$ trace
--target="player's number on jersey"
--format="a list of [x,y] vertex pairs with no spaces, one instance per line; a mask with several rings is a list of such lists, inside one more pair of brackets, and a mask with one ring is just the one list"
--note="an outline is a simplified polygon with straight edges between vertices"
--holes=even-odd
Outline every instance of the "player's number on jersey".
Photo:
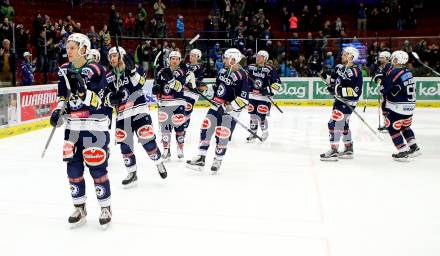
[[412,102],[416,101],[416,88],[414,83],[411,83],[406,86],[407,90],[408,100]]

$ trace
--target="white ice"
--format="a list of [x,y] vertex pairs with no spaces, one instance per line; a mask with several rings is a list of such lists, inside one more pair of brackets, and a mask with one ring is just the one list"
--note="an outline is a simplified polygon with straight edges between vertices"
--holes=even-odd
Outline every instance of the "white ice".
[[[167,164],[169,175],[166,180],[162,180],[140,145],[136,146],[139,174],[139,187],[127,190],[121,188],[121,180],[127,175],[119,149],[112,141],[109,172],[112,188],[113,224],[105,231],[100,230],[98,223],[99,210],[90,175],[86,171],[88,221],[85,226],[72,230],[68,228],[67,218],[73,210],[65,166],[61,159],[63,138],[61,128],[56,134],[44,160],[40,155],[50,131],[46,129],[0,140],[0,255],[177,255],[208,256],[227,255],[374,256],[440,256],[440,118],[440,109],[416,109],[413,126],[419,144],[424,154],[408,163],[395,162],[391,158],[394,148],[388,134],[384,134],[383,143],[374,137],[354,115],[351,120],[356,158],[332,163],[321,162],[318,155],[329,148],[327,124],[331,107],[284,107],[285,112],[283,116],[274,109],[270,118],[270,137],[265,143],[245,143],[246,131],[237,127],[219,175],[211,175],[209,170],[197,172],[184,168],[184,162],[178,162],[173,149],[173,161]],[[200,124],[207,109],[195,109],[185,148],[185,159],[193,157],[197,152]],[[370,106],[364,116],[373,127],[377,127],[377,109]],[[213,145],[208,156],[207,166],[212,165]],[[240,119],[247,124],[248,116],[244,112]],[[152,112],[153,120],[157,120],[156,111]]]

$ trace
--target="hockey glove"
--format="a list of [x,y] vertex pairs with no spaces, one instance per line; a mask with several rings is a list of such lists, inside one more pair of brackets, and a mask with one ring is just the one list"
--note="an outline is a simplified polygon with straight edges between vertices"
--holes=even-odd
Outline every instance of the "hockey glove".
[[85,94],[87,90],[84,79],[82,78],[81,74],[71,69],[68,69],[67,72],[67,77],[69,81],[71,89],[71,93],[74,95],[83,94]]
[[123,61],[125,65],[125,74],[130,77],[131,77],[135,76],[136,72],[136,68],[134,59],[132,55],[128,53],[123,56]]
[[328,72],[324,72],[324,71],[320,73],[320,77],[324,80],[326,84],[330,84],[330,79],[331,77],[329,73]]
[[176,80],[173,81],[169,84],[170,88],[171,88],[178,92],[182,90],[182,85],[180,81]]
[[57,108],[52,112],[50,119],[50,123],[52,127],[60,127],[63,123],[62,114],[64,113],[61,113],[61,109]]
[[261,94],[264,96],[272,96],[275,94],[272,92],[272,88],[269,86],[266,87],[261,90]]
[[193,72],[189,71],[186,75],[185,84],[191,88],[191,89],[195,89],[196,87],[196,81],[195,76]]
[[110,92],[106,97],[106,105],[114,107],[120,104],[124,96],[125,95],[121,92],[119,91],[117,92]]
[[335,87],[331,86],[327,86],[327,91],[331,94],[329,95],[335,96]]
[[270,86],[272,90],[273,90],[277,92],[281,91],[281,84],[277,83],[272,83]]
[[248,105],[248,100],[245,99],[241,97],[237,97],[234,101],[231,102],[231,105],[234,111],[240,111],[245,107]]

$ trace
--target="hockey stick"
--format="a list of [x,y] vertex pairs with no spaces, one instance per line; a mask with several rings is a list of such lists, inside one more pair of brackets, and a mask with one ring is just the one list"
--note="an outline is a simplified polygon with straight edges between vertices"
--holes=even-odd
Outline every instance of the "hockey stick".
[[422,62],[419,56],[416,52],[411,52],[411,53],[413,56],[419,63],[427,68],[433,72],[433,74],[434,74],[439,77],[440,77],[440,73],[435,70],[426,64]]
[[[233,116],[229,114],[226,115],[230,115],[232,119],[234,119],[235,122],[245,129],[251,134],[257,138],[262,142],[264,140],[259,136],[258,136],[256,132],[252,131],[252,130],[242,123],[236,118]],[[203,98],[207,101],[214,106],[219,107],[219,105],[218,105],[210,99],[208,98],[197,90],[195,89],[193,89],[188,86],[186,86],[189,90],[197,94]]]
[[[66,100],[62,106],[58,115],[58,120],[62,117],[63,113],[64,112],[67,105],[67,102],[70,98],[71,90],[70,83],[67,78],[66,74],[64,72],[60,67],[59,69],[62,75],[65,80],[67,89],[67,93]],[[45,145],[44,149],[42,153],[41,158],[44,158],[46,152],[49,146],[54,134],[57,127],[58,126],[54,126],[51,131],[50,135]]]
[[[280,107],[275,103],[273,99],[270,95],[266,95],[270,102],[277,108],[280,113],[284,113]],[[247,77],[255,83],[255,80],[251,78],[249,74],[244,68],[240,66],[240,69],[244,71],[247,75]]]
[[[338,96],[334,95],[332,95],[335,99],[343,103],[353,112],[370,131],[381,141],[383,141],[383,138],[378,135],[375,131],[354,108],[350,105],[348,101]],[[324,79],[321,78],[325,84],[327,84]]]

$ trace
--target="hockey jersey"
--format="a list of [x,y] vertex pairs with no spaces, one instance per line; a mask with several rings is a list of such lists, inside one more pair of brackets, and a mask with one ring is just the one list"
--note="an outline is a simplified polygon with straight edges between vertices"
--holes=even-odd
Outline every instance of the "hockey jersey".
[[214,93],[213,101],[217,103],[222,104],[230,103],[238,97],[248,100],[249,96],[249,90],[248,79],[247,75],[245,71],[241,69],[231,72],[229,72],[227,68],[222,68],[218,73],[215,84],[213,85]]
[[[194,64],[186,64],[186,70],[189,71],[193,72],[196,80],[196,84],[197,90],[201,85],[205,84],[203,83],[204,75],[204,70],[202,65],[200,64],[192,65]],[[184,90],[184,96],[189,97],[193,99],[197,100],[199,96],[198,94],[189,90],[185,85]]]
[[363,78],[361,71],[357,66],[347,67],[343,66],[342,64],[338,64],[335,68],[331,75],[330,79],[330,83],[329,87],[333,89],[338,96],[346,100],[350,105],[355,106],[357,103],[362,93]]
[[403,115],[411,115],[414,110],[416,102],[416,86],[414,78],[412,74],[408,69],[404,68],[393,68],[387,72],[383,84],[380,89],[380,91],[383,95],[386,102],[386,108]]
[[[67,116],[66,121],[66,129],[78,131],[86,130],[87,131],[107,131],[109,127],[111,117],[105,107],[103,107],[104,97],[104,91],[106,86],[105,77],[99,64],[93,62],[89,62],[80,68],[76,68],[70,63],[62,64],[58,73],[58,99],[60,105],[66,103],[66,108],[65,108]],[[67,74],[68,69],[78,72],[84,80],[87,89],[86,94],[84,99],[76,95],[71,94],[68,100],[67,98],[69,89],[66,83],[66,78],[63,76]]]
[[245,68],[249,75],[251,81],[248,81],[252,84],[250,85],[249,98],[251,99],[270,102],[266,95],[270,89],[270,85],[274,83],[281,83],[279,76],[276,71],[273,67],[269,65],[265,65],[261,67],[254,64],[251,64]]
[[117,120],[120,120],[143,113],[148,113],[148,103],[144,93],[143,88],[146,83],[145,78],[139,74],[140,70],[132,77],[127,76],[123,71],[118,77],[117,73],[113,70],[106,73],[106,82],[108,85],[106,91],[106,100],[108,106],[109,102],[109,99],[107,99],[110,93],[122,93],[123,97],[121,98],[121,102],[115,107],[117,112]]
[[168,67],[160,70],[157,74],[155,83],[153,87],[153,94],[157,95],[158,102],[160,106],[170,106],[185,105],[185,101],[183,97],[183,88],[179,90],[176,90],[172,88],[175,81],[178,81],[184,86],[186,78],[186,72],[183,68],[179,68],[173,71]]

